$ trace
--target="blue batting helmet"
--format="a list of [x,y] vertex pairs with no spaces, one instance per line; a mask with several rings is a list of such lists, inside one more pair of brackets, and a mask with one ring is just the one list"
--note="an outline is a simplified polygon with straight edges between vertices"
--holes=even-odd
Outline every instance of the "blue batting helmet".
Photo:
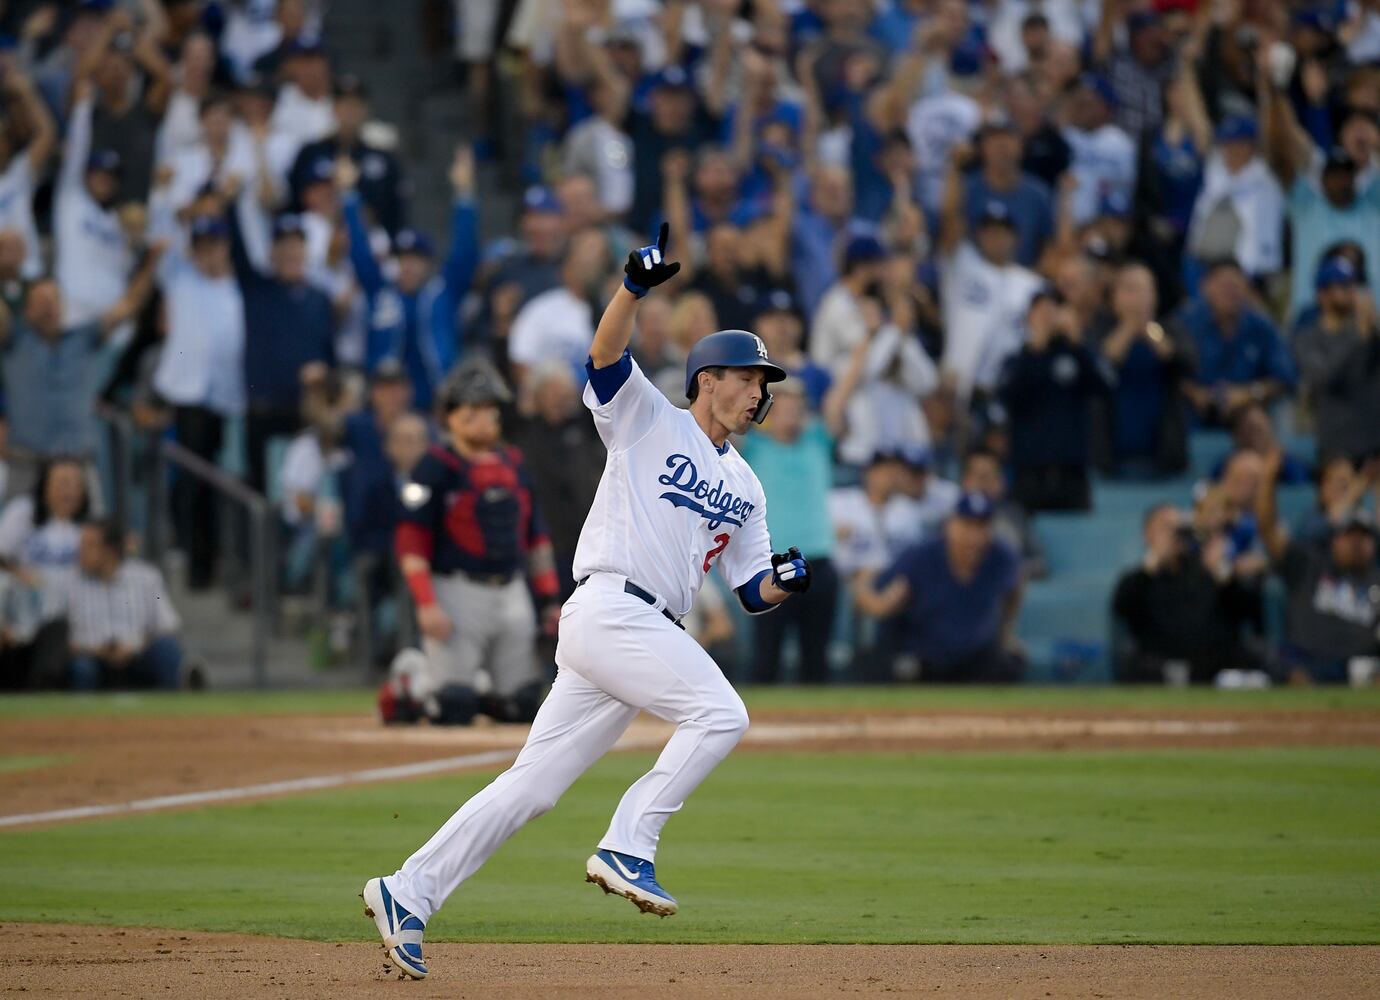
[[[758,368],[764,371],[767,383],[779,382],[787,378],[787,373],[769,359],[766,346],[759,336],[743,330],[724,330],[706,336],[692,348],[687,358],[686,379],[686,397],[693,399],[697,375],[702,370],[715,367],[745,367]],[[755,423],[761,423],[771,406],[772,396],[770,392],[766,392],[754,416]]]

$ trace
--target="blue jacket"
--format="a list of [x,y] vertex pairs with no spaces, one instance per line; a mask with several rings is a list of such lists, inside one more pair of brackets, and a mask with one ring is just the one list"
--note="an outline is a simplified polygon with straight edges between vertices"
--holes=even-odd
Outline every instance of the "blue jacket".
[[385,278],[370,249],[369,238],[360,213],[359,195],[351,192],[344,200],[344,213],[350,238],[350,256],[358,279],[366,295],[370,314],[366,350],[366,367],[370,372],[385,358],[394,358],[403,364],[412,382],[416,408],[429,409],[434,391],[458,359],[459,349],[457,310],[472,281],[479,259],[476,206],[472,200],[458,200],[453,204],[450,251],[440,271],[415,293],[407,296]]

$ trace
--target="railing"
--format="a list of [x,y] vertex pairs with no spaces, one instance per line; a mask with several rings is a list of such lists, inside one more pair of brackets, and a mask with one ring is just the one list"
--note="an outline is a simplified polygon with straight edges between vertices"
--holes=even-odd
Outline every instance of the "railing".
[[[248,573],[251,585],[252,631],[251,662],[255,686],[266,687],[270,634],[274,620],[276,568],[274,549],[275,517],[267,498],[179,443],[163,437],[159,431],[140,428],[128,415],[104,404],[97,406],[96,413],[110,430],[111,458],[112,511],[123,523],[130,523],[136,510],[134,485],[137,479],[143,482],[144,555],[162,568],[168,548],[167,521],[169,508],[167,488],[169,465],[209,487],[225,506],[233,505],[243,510],[248,526]],[[140,476],[136,473],[136,457],[140,450],[147,463]]]

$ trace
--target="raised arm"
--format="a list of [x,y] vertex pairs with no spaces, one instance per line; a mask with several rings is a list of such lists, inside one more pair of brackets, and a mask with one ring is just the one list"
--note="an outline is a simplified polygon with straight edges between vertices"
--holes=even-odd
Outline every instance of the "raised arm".
[[941,254],[947,256],[955,252],[966,235],[966,222],[963,202],[964,196],[964,183],[962,172],[971,154],[971,146],[965,142],[957,142],[951,148],[947,166],[940,212],[938,246]]
[[1268,67],[1257,66],[1257,102],[1261,112],[1262,145],[1268,163],[1286,189],[1291,186],[1296,178],[1306,172],[1314,154],[1314,146],[1311,139],[1299,124],[1293,109],[1284,92],[1273,85],[1269,78]]
[[167,244],[157,242],[150,245],[141,265],[121,298],[100,317],[99,325],[102,336],[108,336],[118,327],[138,314],[147,302],[152,292],[159,264]]
[[1259,531],[1267,552],[1274,561],[1283,559],[1288,543],[1287,534],[1279,523],[1276,492],[1278,479],[1284,456],[1282,449],[1277,446],[1266,455],[1260,481],[1255,495],[1255,513]]
[[873,128],[884,133],[903,126],[909,110],[923,82],[927,61],[926,54],[933,42],[934,30],[929,20],[918,25],[913,35],[911,46],[904,57],[897,63],[889,80],[869,96],[865,108],[866,117]]
[[30,80],[23,74],[11,71],[8,88],[18,99],[33,131],[24,155],[28,158],[31,176],[36,180],[41,177],[44,168],[56,144],[57,132],[52,116],[43,100],[39,97]]
[[630,252],[625,268],[625,276],[622,287],[617,290],[602,316],[595,333],[590,352],[591,363],[595,369],[605,368],[617,362],[629,346],[637,305],[650,289],[665,282],[680,272],[680,262],[667,262],[664,255],[669,233],[669,224],[662,223],[656,243]]
[[359,174],[358,169],[349,157],[341,156],[336,162],[336,182],[341,194],[341,204],[349,238],[349,255],[357,279],[370,300],[384,288],[385,280],[382,271],[372,252],[368,231],[362,217],[360,197],[356,189]]
[[69,119],[67,133],[57,185],[59,196],[65,191],[80,189],[83,183],[86,164],[90,154],[94,101],[89,82],[82,81],[75,86],[73,111]]
[[446,286],[453,298],[457,300],[464,295],[472,281],[479,262],[480,252],[475,195],[475,173],[473,149],[466,145],[459,145],[455,152],[449,174],[454,200],[452,211],[451,239],[447,257],[441,273]]

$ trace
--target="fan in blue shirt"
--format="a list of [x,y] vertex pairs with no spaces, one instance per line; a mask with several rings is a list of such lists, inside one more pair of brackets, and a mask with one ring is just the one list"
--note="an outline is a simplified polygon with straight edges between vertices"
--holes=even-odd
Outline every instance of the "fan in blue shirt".
[[1225,424],[1230,414],[1252,401],[1268,404],[1293,390],[1297,383],[1297,370],[1286,344],[1273,323],[1251,305],[1249,283],[1236,261],[1228,259],[1210,264],[1200,286],[1201,300],[1187,302],[1177,317],[1195,346],[1198,364],[1195,380],[1184,388],[1201,421],[1215,425]]
[[398,266],[397,280],[388,281],[373,254],[355,187],[359,173],[350,160],[342,160],[337,167],[337,181],[345,192],[343,208],[350,239],[350,257],[368,302],[370,316],[365,365],[372,371],[386,356],[401,360],[412,382],[417,407],[428,409],[436,389],[460,356],[456,322],[457,307],[471,284],[479,259],[473,153],[467,146],[458,148],[449,175],[455,197],[449,255],[439,271],[433,271],[433,249],[429,238],[415,229],[402,229],[392,239]]

